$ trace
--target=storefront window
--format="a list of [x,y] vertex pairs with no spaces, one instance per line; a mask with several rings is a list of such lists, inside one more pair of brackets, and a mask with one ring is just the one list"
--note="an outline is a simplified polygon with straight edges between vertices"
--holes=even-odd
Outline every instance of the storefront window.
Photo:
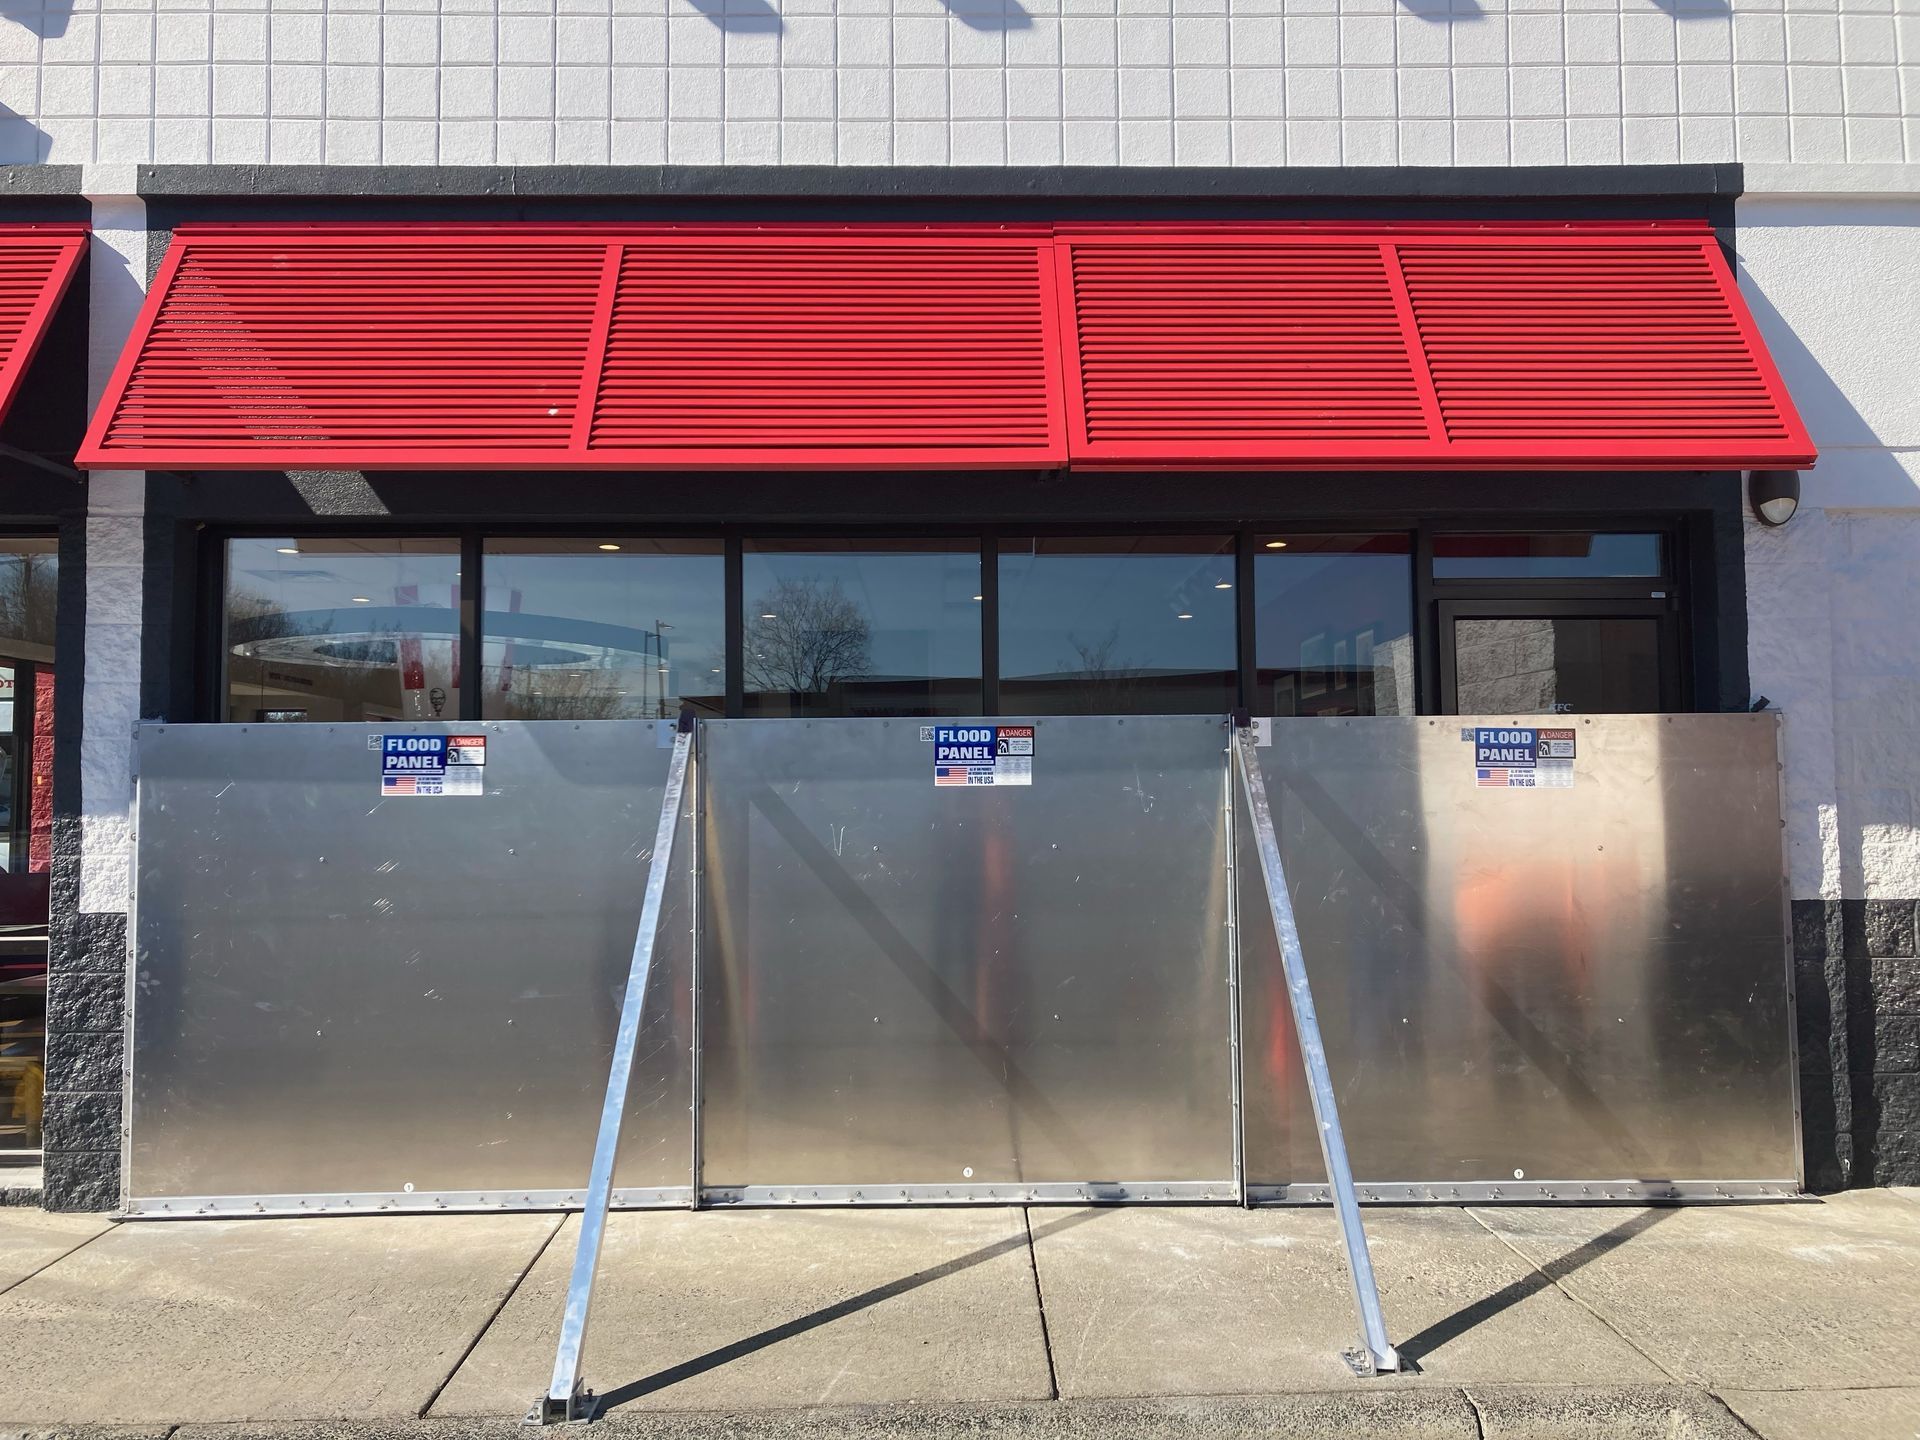
[[1362,715],[1410,715],[1416,712],[1413,649],[1412,546],[1407,534],[1290,534],[1262,535],[1255,540],[1257,683],[1254,711],[1277,716]]
[[1232,709],[1237,691],[1234,543],[1230,536],[1012,538],[999,541],[999,580],[1001,711],[1010,714],[1205,713]]
[[227,718],[255,722],[426,720],[459,717],[458,600],[460,577],[459,545],[455,539],[331,538],[239,538],[229,542],[225,621]]
[[1481,579],[1616,578],[1657,577],[1663,574],[1661,535],[1653,533],[1544,532],[1540,533],[1438,534],[1434,540],[1434,578],[1439,579]]
[[52,819],[54,645],[57,590],[57,542],[52,538],[0,538],[0,1153],[39,1150],[44,1087],[48,901]]
[[749,541],[744,545],[742,662],[746,712],[750,716],[799,716],[976,714],[982,708],[980,551],[976,540]]
[[717,541],[660,541],[611,536],[603,538],[487,540],[484,549],[484,606],[481,680],[483,717],[502,720],[668,718],[678,715],[683,702],[710,716],[724,713],[724,558]]
[[1663,708],[1660,622],[1656,618],[1626,616],[1592,617],[1563,615],[1461,618],[1452,622],[1457,713],[1480,715],[1552,713],[1655,713]]

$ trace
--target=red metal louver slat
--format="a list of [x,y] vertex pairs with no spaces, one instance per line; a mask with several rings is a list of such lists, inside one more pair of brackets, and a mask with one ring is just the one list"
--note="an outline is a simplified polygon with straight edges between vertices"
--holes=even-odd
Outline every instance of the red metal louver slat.
[[1243,225],[1200,228],[1092,226],[1061,228],[1063,306],[1071,318],[1068,372],[1071,460],[1077,468],[1470,469],[1638,469],[1807,467],[1815,454],[1708,227],[1699,223],[1577,225]]
[[79,456],[82,465],[163,468],[559,469],[1059,466],[1065,459],[1059,352],[1047,232],[951,227],[516,227],[238,227],[184,228],[174,243]]
[[0,226],[0,419],[8,412],[54,313],[77,272],[87,241],[88,228],[83,225],[12,224]]
[[588,446],[597,462],[649,466],[781,464],[785,466],[1054,467],[1066,459],[1049,239],[1044,231],[867,228],[854,231],[783,231],[726,235],[668,234],[629,241],[622,258]]
[[450,469],[877,468],[1078,468],[1573,469],[1807,466],[1814,453],[1707,226],[1678,222],[1577,224],[913,226],[352,226],[184,228],[175,241],[78,459],[89,467]]

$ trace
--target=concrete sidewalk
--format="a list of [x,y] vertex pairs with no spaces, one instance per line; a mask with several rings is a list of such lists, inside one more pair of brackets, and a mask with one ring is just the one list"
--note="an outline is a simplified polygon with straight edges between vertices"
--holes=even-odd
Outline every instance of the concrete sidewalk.
[[[603,1433],[655,1436],[1120,1435],[1733,1436],[1914,1440],[1920,1423],[1920,1192],[1842,1194],[1821,1204],[1679,1209],[1372,1209],[1366,1213],[1392,1334],[1419,1372],[1360,1382],[1338,1360],[1354,1324],[1332,1216],[1327,1210],[1202,1208],[817,1210],[623,1213],[612,1219],[588,1351],[587,1377],[613,1406]],[[124,1426],[161,1435],[421,1436],[509,1435],[546,1380],[577,1220],[544,1214],[128,1223],[0,1209],[0,1434]]]

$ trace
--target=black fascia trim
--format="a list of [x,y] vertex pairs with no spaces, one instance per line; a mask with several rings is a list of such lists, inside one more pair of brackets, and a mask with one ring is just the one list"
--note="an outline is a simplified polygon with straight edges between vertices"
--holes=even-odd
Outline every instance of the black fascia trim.
[[1142,167],[522,166],[144,165],[136,168],[139,196],[303,198],[615,199],[711,198],[777,200],[1031,199],[1036,200],[1538,199],[1684,197],[1737,198],[1745,183],[1739,163],[1669,165],[1458,167]]
[[1380,516],[1519,523],[1538,517],[1624,518],[1713,508],[1738,472],[936,472],[903,471],[765,472],[327,472],[199,471],[177,491],[180,518],[217,526],[501,526],[557,532],[576,525],[734,526],[1016,528],[1034,525],[1167,524],[1209,528],[1282,525],[1317,518],[1366,519]]

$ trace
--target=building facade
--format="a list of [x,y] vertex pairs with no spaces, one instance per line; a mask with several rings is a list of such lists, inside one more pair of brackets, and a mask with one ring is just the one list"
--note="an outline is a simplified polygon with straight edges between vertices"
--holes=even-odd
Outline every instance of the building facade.
[[[5,424],[7,557],[18,577],[14,763],[47,791],[16,787],[12,877],[47,889],[44,1074],[15,1065],[19,1143],[41,1131],[50,1208],[107,1208],[119,1201],[131,873],[132,730],[136,722],[609,717],[696,708],[733,715],[1012,713],[1112,709],[1310,714],[1442,714],[1544,709],[1781,710],[1806,1183],[1819,1188],[1920,1179],[1920,660],[1908,614],[1920,600],[1920,419],[1907,352],[1920,318],[1920,14],[1900,0],[1201,0],[212,0],[42,0],[0,14],[0,224],[88,228],[85,259],[46,326]],[[239,225],[387,227],[1036,227],[1349,226],[1380,234],[1478,226],[1691,226],[1712,237],[1819,456],[1785,525],[1756,519],[1747,473],[1793,460],[1674,464],[1190,464],[1084,473],[1046,463],[967,469],[966,487],[910,483],[916,464],[813,466],[803,485],[777,463],[672,472],[328,463],[324,454],[258,467],[116,464],[110,428],[72,473],[87,417],[110,391],[128,430],[126,348],[174,244]],[[906,618],[875,630],[857,667],[814,654],[756,669],[784,615],[811,604],[818,636],[855,594],[883,594]],[[1127,594],[1217,571],[1237,608],[1132,629]],[[599,626],[591,664],[530,626],[460,619],[463,605],[516,613],[525,605]],[[615,555],[637,568],[618,602],[579,595],[576,564]],[[1111,628],[1049,621],[1075,565],[1100,573],[1074,593]],[[32,915],[21,934],[20,1056],[31,1050]],[[985,632],[951,621],[954,601],[994,607]]]

